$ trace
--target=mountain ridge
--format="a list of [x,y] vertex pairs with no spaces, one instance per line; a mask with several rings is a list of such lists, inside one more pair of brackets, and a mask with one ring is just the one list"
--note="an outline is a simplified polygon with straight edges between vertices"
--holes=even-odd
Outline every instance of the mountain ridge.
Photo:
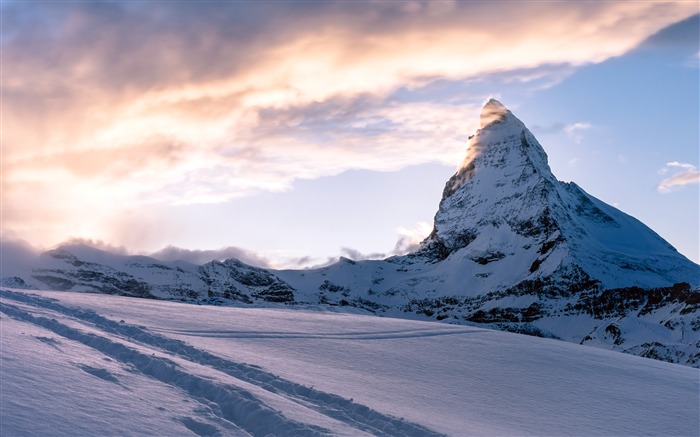
[[341,260],[335,264],[314,270],[276,270],[253,267],[234,259],[197,265],[183,262],[162,262],[146,257],[131,257],[68,245],[42,254],[35,264],[2,281],[5,286],[94,292],[215,304],[272,305],[312,305],[365,311],[380,315],[430,319],[465,324],[483,323],[491,327],[583,343],[689,365],[700,366],[700,343],[696,340],[700,325],[700,266],[689,261],[643,223],[588,194],[575,183],[559,182],[549,168],[546,152],[526,126],[501,103],[491,99],[480,113],[481,128],[469,139],[465,161],[445,185],[432,232],[414,253],[371,261]]

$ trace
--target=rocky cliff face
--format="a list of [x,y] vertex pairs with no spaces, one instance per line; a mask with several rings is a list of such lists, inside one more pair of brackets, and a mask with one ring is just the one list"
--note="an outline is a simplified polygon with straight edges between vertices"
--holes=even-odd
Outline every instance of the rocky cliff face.
[[237,260],[217,261],[200,266],[184,263],[166,263],[143,257],[124,257],[87,248],[68,246],[43,254],[34,266],[2,281],[7,286],[109,293],[210,303],[320,305],[339,308],[357,308],[381,315],[432,319],[453,323],[486,324],[495,328],[556,338],[691,365],[700,366],[700,288],[700,266],[692,263],[641,222],[587,194],[577,184],[558,182],[548,166],[546,153],[531,132],[505,106],[491,99],[481,113],[481,128],[469,140],[465,162],[445,186],[433,230],[416,253],[384,260],[357,262],[345,259],[323,269],[299,271],[270,271],[245,265]]

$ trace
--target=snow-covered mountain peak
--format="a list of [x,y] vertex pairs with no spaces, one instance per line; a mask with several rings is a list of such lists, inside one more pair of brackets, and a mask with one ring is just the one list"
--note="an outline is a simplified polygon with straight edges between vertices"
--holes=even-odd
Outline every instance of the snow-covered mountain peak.
[[483,106],[480,116],[480,126],[482,129],[493,123],[506,118],[510,115],[512,117],[512,113],[500,102],[492,98]]
[[[545,151],[527,127],[502,104],[492,98],[481,112],[482,128],[470,137],[464,163],[446,184],[434,222],[434,229],[422,244],[421,254],[436,262],[447,258],[470,260],[481,266],[475,271],[476,277],[501,278],[518,278],[530,280],[563,276],[576,282],[594,279],[606,287],[641,286],[663,286],[697,277],[698,268],[686,259],[655,233],[633,218],[589,195],[575,184],[559,182],[550,169]],[[501,288],[501,284],[489,283],[488,287]]]
[[[544,217],[549,217],[547,194],[553,191],[556,180],[548,165],[546,153],[525,125],[498,101],[491,99],[484,107],[481,114],[482,127],[469,140],[465,159],[457,173],[447,182],[435,221],[434,230],[423,244],[439,251],[441,257],[467,246],[481,233],[495,238],[504,232],[484,232],[486,225],[498,229],[505,225],[517,230],[532,227]],[[502,245],[492,240],[486,246]]]
[[546,153],[527,127],[504,106],[492,98],[483,108],[481,114],[481,129],[477,130],[475,134],[469,137],[465,158],[458,172],[461,177],[452,182],[450,192],[452,193],[475,173],[482,173],[497,169],[501,170],[505,178],[514,176],[518,168],[533,167],[533,172],[550,179],[555,180],[548,165]]

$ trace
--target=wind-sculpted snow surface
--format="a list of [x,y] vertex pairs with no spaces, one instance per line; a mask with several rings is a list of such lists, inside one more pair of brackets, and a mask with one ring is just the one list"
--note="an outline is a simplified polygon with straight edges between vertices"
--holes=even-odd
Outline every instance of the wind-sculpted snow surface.
[[357,262],[343,258],[338,263],[321,269],[273,271],[249,266],[237,260],[215,261],[200,266],[182,262],[161,262],[151,258],[115,255],[84,246],[68,245],[45,253],[24,271],[6,272],[1,284],[10,287],[94,292],[212,304],[326,306],[345,311],[365,311],[373,314],[436,320],[459,324],[482,324],[494,328],[567,340],[693,366],[700,366],[700,267],[687,259],[643,223],[593,197],[573,183],[559,182],[549,168],[545,151],[525,125],[498,101],[490,100],[481,113],[481,128],[469,140],[465,161],[445,187],[431,233],[416,252],[383,260]]
[[[303,423],[289,418],[267,405],[252,392],[236,385],[212,381],[207,375],[198,375],[184,369],[172,358],[152,356],[127,343],[134,343],[151,350],[206,367],[234,378],[237,383],[243,382],[276,395],[360,431],[373,435],[416,435],[435,436],[442,435],[422,426],[389,416],[347,399],[287,380],[258,367],[222,358],[178,340],[152,333],[144,328],[110,320],[93,311],[71,308],[44,298],[0,289],[0,312],[16,320],[44,328],[65,339],[81,343],[155,380],[183,391],[193,398],[214,406],[220,418],[252,435],[333,435],[334,431],[316,425]],[[81,324],[87,324],[93,332],[87,332],[52,318],[33,315],[38,310],[49,310],[55,315],[67,317]],[[79,366],[88,373],[111,382],[117,381],[107,370],[86,366]]]
[[697,435],[698,370],[692,368],[549,340],[478,328],[360,315],[285,309],[216,307],[92,294],[1,289],[0,294],[0,320],[3,328],[1,364],[0,435],[261,435],[347,435],[412,436],[455,435]]

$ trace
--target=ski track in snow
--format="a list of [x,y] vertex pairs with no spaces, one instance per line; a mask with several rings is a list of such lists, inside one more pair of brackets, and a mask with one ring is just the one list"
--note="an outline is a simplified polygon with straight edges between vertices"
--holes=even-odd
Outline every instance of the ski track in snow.
[[321,333],[292,332],[248,331],[232,331],[220,330],[216,331],[208,330],[159,330],[160,332],[177,334],[187,336],[201,336],[221,338],[263,338],[296,339],[300,338],[307,339],[327,339],[340,340],[344,339],[353,340],[375,340],[400,339],[441,336],[450,335],[462,335],[488,331],[483,329],[474,329],[468,332],[451,329],[438,329],[428,330],[410,330],[374,332]]
[[[383,414],[366,406],[334,394],[328,393],[281,378],[258,367],[222,358],[211,353],[194,347],[182,341],[158,335],[140,327],[110,320],[92,311],[67,307],[51,299],[0,289],[0,297],[14,301],[20,306],[0,301],[0,311],[10,317],[48,329],[64,338],[79,342],[136,369],[145,375],[182,390],[193,398],[217,405],[220,417],[252,435],[331,435],[332,432],[319,426],[291,420],[266,404],[252,393],[240,387],[216,381],[189,373],[167,358],[150,355],[110,339],[106,335],[116,335],[128,341],[208,367],[287,399],[350,426],[359,431],[381,436],[407,435],[438,436],[442,435],[423,426]],[[315,338],[354,338],[377,339],[419,337],[456,334],[452,331],[438,329],[434,331],[400,331],[381,333],[362,333],[302,335]],[[105,334],[86,333],[50,317],[51,312],[67,316],[82,324],[87,324]],[[221,336],[266,337],[292,338],[303,336],[292,333],[259,333],[223,332]],[[211,435],[211,426],[183,418],[183,424],[197,434]],[[83,368],[83,370],[107,381],[116,382],[113,376],[102,369]],[[48,317],[36,316],[22,309],[22,304],[38,310]],[[206,332],[185,331],[180,334],[198,335]]]

